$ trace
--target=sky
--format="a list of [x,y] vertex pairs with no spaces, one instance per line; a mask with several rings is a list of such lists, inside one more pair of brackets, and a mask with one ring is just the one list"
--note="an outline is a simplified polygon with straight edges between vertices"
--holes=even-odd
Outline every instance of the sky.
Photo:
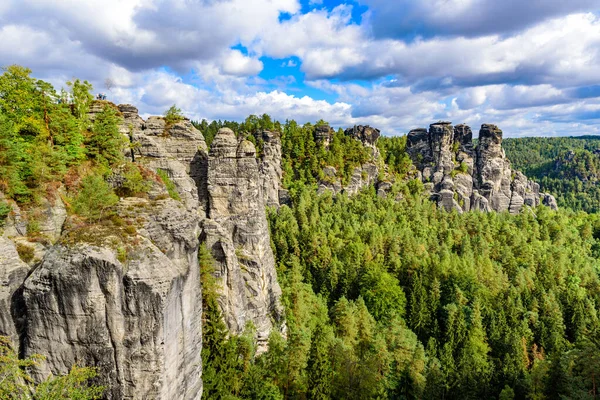
[[[476,131],[482,123],[496,123],[507,137],[600,134],[600,0],[117,0],[0,0],[0,66],[17,64],[29,67],[35,77],[50,81],[58,89],[74,77],[92,82],[96,92],[105,92],[111,102],[135,104],[143,115],[159,115],[175,103],[189,118],[243,120],[249,115],[267,113],[278,120],[294,119],[301,123],[323,119],[340,128],[364,123],[379,128],[384,135],[398,135],[440,120],[470,124]],[[104,83],[112,81],[110,92]]]

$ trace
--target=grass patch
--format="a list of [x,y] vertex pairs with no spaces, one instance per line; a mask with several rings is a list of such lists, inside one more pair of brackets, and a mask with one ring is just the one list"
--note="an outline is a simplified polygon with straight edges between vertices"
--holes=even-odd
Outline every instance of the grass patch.
[[157,174],[161,180],[164,184],[170,197],[175,200],[180,201],[181,201],[181,198],[179,194],[176,189],[176,187],[174,183],[170,178],[166,170],[158,169]]
[[21,243],[17,243],[16,245],[16,249],[19,256],[22,261],[26,263],[29,263],[34,259],[35,255],[34,249],[32,247],[25,245]]

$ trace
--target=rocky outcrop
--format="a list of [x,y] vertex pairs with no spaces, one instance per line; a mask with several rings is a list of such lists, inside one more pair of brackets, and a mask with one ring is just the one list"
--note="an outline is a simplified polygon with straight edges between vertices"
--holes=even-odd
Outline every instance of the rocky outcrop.
[[507,211],[514,214],[519,213],[524,205],[532,207],[539,205],[541,200],[547,198],[546,203],[551,204],[553,197],[539,192],[539,185],[527,179],[522,173],[512,170],[502,147],[502,131],[495,125],[483,124],[480,129],[477,147],[473,146],[471,129],[463,124],[453,127],[450,122],[439,122],[430,125],[430,130],[416,129],[409,132],[407,139],[407,150],[416,168],[416,176],[423,181],[432,198],[443,208],[460,212],[473,210],[484,211]]
[[124,118],[121,127],[121,132],[128,135],[132,144],[132,158],[137,162],[141,162],[150,169],[156,171],[161,170],[165,171],[176,186],[177,190],[188,209],[198,210],[200,215],[204,215],[206,211],[207,190],[206,185],[208,158],[207,147],[203,135],[187,119],[168,125],[163,117],[150,117],[145,121],[139,116],[136,108],[128,104],[118,106]]
[[371,150],[371,155],[373,159],[377,159],[379,156],[379,151],[376,146],[377,140],[380,136],[380,130],[369,126],[355,125],[353,128],[349,128],[344,131],[345,135],[352,137],[360,141],[363,145]]
[[17,330],[11,315],[11,309],[14,295],[22,284],[30,268],[26,263],[21,260],[18,253],[14,242],[5,237],[0,237],[0,336],[7,336],[11,338],[14,345],[19,343]]
[[259,172],[259,177],[265,205],[277,208],[280,204],[280,196],[283,196],[283,189],[281,184],[283,171],[281,163],[282,159],[282,154],[280,132],[264,131],[255,133],[256,139],[262,142],[262,151],[260,155]]
[[285,200],[286,193],[281,186],[282,173],[281,162],[281,140],[278,132],[264,131],[255,134],[256,140],[262,142],[262,151],[258,160],[254,145],[247,141],[240,141],[231,130],[223,129],[212,142],[210,161],[203,135],[186,119],[168,126],[163,117],[150,117],[145,121],[140,118],[134,106],[120,104],[119,109],[123,115],[122,132],[129,135],[133,144],[135,162],[142,162],[151,169],[167,171],[188,209],[196,210],[204,221],[202,239],[211,249],[220,268],[216,275],[222,278],[223,294],[220,301],[227,324],[233,333],[240,333],[245,327],[247,322],[253,322],[256,327],[259,341],[265,341],[273,327],[273,322],[280,323],[283,314],[279,299],[281,291],[277,282],[265,211],[265,206],[279,206],[281,197]]
[[197,255],[199,229],[198,218],[176,201],[169,199],[152,202],[144,199],[123,199],[119,208],[119,217],[136,224],[137,232],[125,240],[116,228],[104,232],[101,227],[90,226],[69,230],[58,244],[50,249],[40,264],[25,281],[13,304],[13,312],[21,338],[21,353],[26,356],[37,353],[47,356],[47,360],[35,374],[39,380],[51,374],[65,374],[74,364],[98,367],[98,382],[108,388],[105,396],[109,399],[165,399],[172,398],[199,399],[202,392],[201,369],[201,293]]
[[[44,199],[36,210],[39,240],[29,241],[27,237],[29,211],[23,212],[15,205],[4,227],[0,244],[0,335],[9,335],[19,346],[20,355],[43,354],[48,360],[33,374],[38,381],[50,375],[67,373],[73,364],[98,367],[97,383],[108,389],[105,395],[108,399],[197,399],[201,397],[202,304],[197,250],[203,241],[215,257],[221,290],[220,304],[226,322],[233,334],[241,333],[250,322],[255,327],[260,351],[265,350],[268,337],[273,328],[286,332],[265,208],[289,201],[286,191],[282,189],[281,140],[277,132],[264,131],[255,135],[263,148],[258,158],[253,143],[238,139],[232,131],[224,129],[216,136],[209,156],[203,135],[186,119],[168,125],[163,117],[141,118],[134,106],[97,101],[92,104],[89,115],[92,122],[106,106],[115,107],[123,118],[119,131],[131,141],[127,154],[134,161],[156,172],[163,170],[174,183],[182,201],[170,199],[164,185],[155,182],[145,198],[124,198],[118,203],[116,216],[101,223],[84,223],[76,217],[68,218],[59,187],[52,198]],[[108,181],[117,188],[123,178],[118,165]]]
[[375,147],[377,140],[380,136],[380,130],[369,126],[355,125],[353,128],[349,128],[344,131],[345,135],[350,136],[362,142],[366,146]]
[[209,206],[208,219],[203,222],[203,239],[217,262],[216,275],[220,284],[221,295],[219,301],[228,327],[234,333],[241,333],[250,321],[256,327],[259,344],[265,344],[269,334],[274,327],[279,328],[283,320],[283,310],[280,302],[281,290],[277,281],[274,256],[270,244],[270,236],[265,211],[265,199],[254,145],[246,140],[239,141],[230,129],[224,128],[219,131],[212,142],[209,158],[208,179]]
[[[361,166],[355,167],[349,180],[343,183],[338,175],[338,171],[333,166],[327,166],[323,168],[324,179],[319,182],[318,193],[323,193],[327,191],[337,194],[343,192],[352,195],[356,194],[366,187],[372,185],[376,185],[379,191],[379,173],[380,169],[378,163],[380,154],[376,144],[380,134],[380,130],[367,126],[358,125],[345,130],[344,134],[353,138],[361,142],[364,146],[370,150],[370,161],[365,163]],[[380,193],[382,195],[389,185],[382,185]]]
[[335,133],[335,131],[327,124],[321,124],[315,126],[314,131],[314,136],[315,142],[319,143],[326,148],[328,148]]

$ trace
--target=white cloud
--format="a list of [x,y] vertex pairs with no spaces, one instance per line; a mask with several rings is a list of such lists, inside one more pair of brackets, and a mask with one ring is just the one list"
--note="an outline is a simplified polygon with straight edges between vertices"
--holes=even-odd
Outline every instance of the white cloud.
[[[440,35],[424,35],[407,42],[398,39],[397,31],[382,40],[375,24],[380,13],[407,1],[364,0],[373,5],[359,26],[352,18],[352,5],[342,4],[329,11],[323,7],[303,14],[298,0],[7,0],[0,4],[0,65],[18,63],[31,67],[36,75],[59,86],[74,76],[92,81],[99,91],[107,77],[117,83],[110,95],[116,101],[137,104],[144,113],[161,113],[174,102],[193,118],[244,119],[248,114],[266,112],[279,119],[295,118],[302,122],[326,119],[342,127],[364,122],[382,128],[385,133],[400,133],[440,118],[475,124],[496,122],[508,132],[572,133],[585,127],[591,132],[600,112],[599,98],[577,99],[576,87],[600,83],[600,19],[591,13],[558,16],[588,4],[586,0],[573,0],[568,7],[551,0],[540,6],[544,15],[507,24],[503,21],[488,31],[469,19],[465,36],[454,35],[452,25],[466,16],[488,18],[490,10],[507,10],[506,5],[493,5],[490,0],[426,0],[412,3],[411,13],[434,8],[424,21],[425,29],[440,18],[449,21],[449,26],[437,31]],[[314,100],[301,92],[285,93],[303,85],[287,73],[266,79],[258,77],[271,56],[281,68],[300,66],[311,89],[334,95],[335,101]],[[290,18],[280,21],[281,12],[290,14]],[[392,18],[404,17],[394,11]]]
[[239,50],[232,50],[225,55],[221,62],[221,67],[223,72],[230,75],[241,76],[249,76],[258,74],[263,68],[263,64],[260,60],[243,55]]
[[450,35],[479,36],[489,34],[504,34],[519,31],[551,18],[597,8],[598,4],[596,0],[553,0],[533,1],[511,0],[415,0],[362,0],[361,2],[370,6],[373,10],[371,23],[374,31],[378,37],[401,37],[405,35],[418,35],[428,37]]

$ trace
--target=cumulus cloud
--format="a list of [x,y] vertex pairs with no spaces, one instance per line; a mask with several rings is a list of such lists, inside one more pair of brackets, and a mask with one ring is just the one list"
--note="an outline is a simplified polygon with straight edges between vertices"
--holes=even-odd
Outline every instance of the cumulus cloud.
[[[351,3],[342,2],[332,8],[322,6],[304,13],[298,0],[7,0],[0,2],[0,65],[17,63],[32,67],[35,75],[59,86],[74,76],[90,80],[101,91],[105,78],[111,78],[117,85],[111,92],[112,101],[137,104],[144,115],[161,113],[175,102],[190,118],[243,119],[249,114],[269,113],[278,119],[296,118],[300,123],[324,118],[339,127],[358,123],[376,125],[386,134],[402,133],[440,118],[477,125],[488,121],[502,126],[508,135],[586,133],[597,132],[600,114],[600,20],[593,12],[597,1],[587,0],[558,1],[426,0],[362,0],[369,8],[358,21]],[[316,94],[331,101],[316,100],[305,93]]]
[[231,50],[223,58],[221,62],[223,72],[230,75],[241,76],[249,76],[258,74],[263,69],[263,64],[260,60],[243,55],[239,50]]
[[512,0],[421,0],[417,1],[407,0],[362,0],[361,2],[371,7],[371,21],[372,29],[378,37],[389,37],[404,38],[412,36],[427,37],[457,35],[472,37],[493,34],[505,34],[517,32],[548,19],[578,12],[598,9],[598,2],[594,0],[552,0],[534,1]]
[[529,83],[533,84],[550,83],[561,85],[576,85],[591,84],[600,80],[600,19],[592,14],[577,14],[548,21],[513,37],[488,36],[476,38],[438,38],[407,43],[397,40],[375,40],[363,37],[364,31],[356,32],[357,27],[350,25],[338,27],[330,36],[345,38],[346,34],[357,39],[347,41],[343,39],[334,44],[322,42],[317,46],[302,48],[298,45],[303,61],[302,68],[311,79],[333,78],[354,79],[372,79],[394,74],[415,85],[424,83],[427,88],[446,85],[469,86],[499,83]]
[[49,33],[53,32],[55,27],[59,27],[80,44],[89,53],[132,70],[140,70],[167,65],[178,67],[185,66],[188,61],[211,60],[220,56],[224,50],[234,45],[240,40],[251,42],[259,35],[265,25],[277,24],[281,12],[296,13],[300,7],[297,0],[129,0],[90,0],[86,1],[72,0],[6,0],[9,4],[0,9],[2,21],[18,21]]

